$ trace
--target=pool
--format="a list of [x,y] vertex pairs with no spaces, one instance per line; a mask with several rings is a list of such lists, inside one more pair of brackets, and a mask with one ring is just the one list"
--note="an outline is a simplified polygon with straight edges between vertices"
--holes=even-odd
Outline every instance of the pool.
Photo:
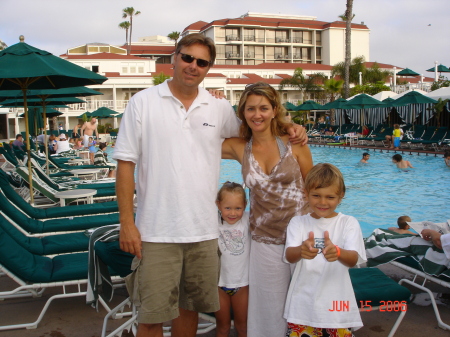
[[[415,168],[405,171],[397,169],[391,161],[393,152],[383,153],[361,149],[346,149],[321,147],[310,145],[314,163],[328,162],[335,165],[340,169],[344,176],[347,191],[344,199],[338,209],[342,213],[354,216],[359,220],[364,236],[368,236],[376,228],[385,228],[396,225],[397,217],[407,214],[414,221],[423,221],[444,222],[450,218],[450,167],[445,166],[442,156],[437,157],[421,155],[402,155],[405,159],[410,161]],[[220,182],[231,181],[242,182],[240,163],[229,160],[223,160]],[[368,164],[359,164],[363,152],[368,152],[371,156]]]
[[[407,171],[401,171],[392,164],[391,158],[394,153],[390,153],[360,149],[346,149],[322,147],[310,145],[314,163],[328,162],[337,166],[342,172],[345,179],[347,191],[344,199],[338,209],[342,213],[354,216],[359,220],[364,236],[368,236],[376,228],[385,228],[396,225],[396,221],[399,216],[406,215],[410,216],[413,221],[423,221],[444,222],[450,218],[450,167],[446,167],[441,155],[438,157],[412,154],[414,155],[403,154],[404,158],[410,161],[415,168]],[[220,184],[226,181],[242,182],[240,163],[230,160],[222,160],[220,180]],[[359,164],[363,152],[369,152],[371,156],[368,164]],[[111,160],[113,150],[108,146],[107,151]]]

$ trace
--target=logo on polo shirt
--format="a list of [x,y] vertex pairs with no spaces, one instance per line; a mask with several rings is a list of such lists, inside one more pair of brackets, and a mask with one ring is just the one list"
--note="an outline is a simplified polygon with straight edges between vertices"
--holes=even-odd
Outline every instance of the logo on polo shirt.
[[212,125],[207,123],[203,123],[203,126],[215,127],[215,125]]

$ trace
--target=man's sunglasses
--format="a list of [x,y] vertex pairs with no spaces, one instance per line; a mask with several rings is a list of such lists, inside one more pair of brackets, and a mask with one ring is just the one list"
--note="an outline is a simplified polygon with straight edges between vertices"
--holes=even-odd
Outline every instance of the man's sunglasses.
[[197,66],[202,68],[210,66],[211,62],[208,61],[203,59],[199,59],[187,54],[182,53],[178,53],[181,55],[181,59],[185,62],[188,63],[192,63],[195,59],[197,63]]

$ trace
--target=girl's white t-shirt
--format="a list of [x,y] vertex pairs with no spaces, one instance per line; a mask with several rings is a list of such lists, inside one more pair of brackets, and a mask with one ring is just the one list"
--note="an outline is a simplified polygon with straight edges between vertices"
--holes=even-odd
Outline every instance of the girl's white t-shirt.
[[[351,281],[347,267],[338,261],[328,262],[321,252],[313,260],[301,259],[296,265],[287,296],[284,316],[288,322],[319,328],[358,328],[363,326],[357,305]],[[358,255],[357,265],[366,261],[366,256],[362,233],[358,221],[353,217],[340,213],[332,218],[315,219],[309,214],[292,218],[287,229],[287,237],[285,249],[300,246],[304,240],[308,239],[309,232],[314,232],[314,238],[324,238],[324,232],[328,230],[331,242],[343,249],[356,251]],[[333,307],[338,310],[331,311]]]
[[246,286],[250,283],[248,278],[249,270],[250,237],[249,232],[249,213],[245,211],[243,216],[239,221],[232,225],[229,224],[225,221],[222,222],[219,216],[219,248],[221,252],[221,261],[219,285],[221,287],[234,288]]

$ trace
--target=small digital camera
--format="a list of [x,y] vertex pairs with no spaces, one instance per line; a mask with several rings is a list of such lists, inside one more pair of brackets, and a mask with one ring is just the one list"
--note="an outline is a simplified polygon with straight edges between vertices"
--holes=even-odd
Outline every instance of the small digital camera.
[[322,249],[325,248],[324,238],[314,238],[314,248]]

